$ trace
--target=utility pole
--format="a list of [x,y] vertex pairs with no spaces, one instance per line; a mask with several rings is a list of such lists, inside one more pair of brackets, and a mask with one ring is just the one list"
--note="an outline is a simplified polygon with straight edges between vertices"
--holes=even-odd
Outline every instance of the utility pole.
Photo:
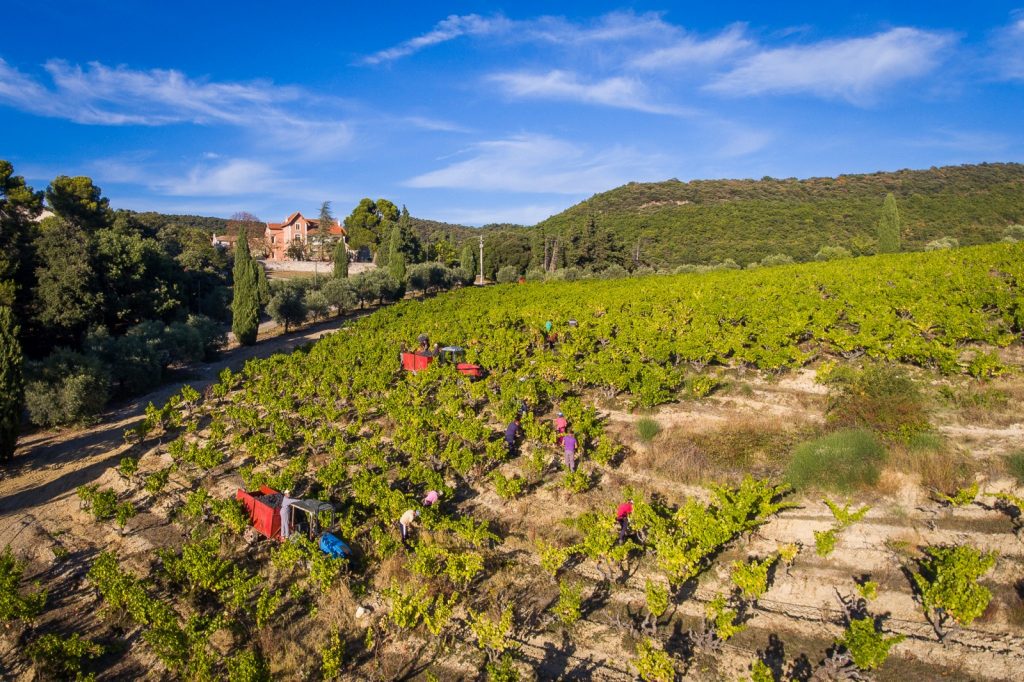
[[483,235],[479,235],[479,265],[480,263],[479,272],[476,284],[481,285],[485,284],[484,271],[484,240]]

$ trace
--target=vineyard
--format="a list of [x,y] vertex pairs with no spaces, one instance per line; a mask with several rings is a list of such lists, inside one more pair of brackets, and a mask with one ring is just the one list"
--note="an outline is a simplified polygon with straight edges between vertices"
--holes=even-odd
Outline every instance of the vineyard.
[[[9,553],[0,556],[0,616],[25,646],[0,651],[2,665],[47,679],[368,679],[644,679],[1006,679],[1024,667],[1024,438],[1019,411],[1024,327],[1024,245],[997,245],[732,272],[487,287],[403,302],[355,322],[305,349],[226,371],[204,395],[188,388],[126,432],[119,465],[76,493],[74,521],[50,526],[37,542],[52,548],[54,569],[43,571]],[[335,532],[355,550],[352,560],[330,557],[302,535],[282,544],[257,536],[233,493],[263,486],[333,503],[338,513]],[[487,374],[476,381],[439,362],[416,374],[401,371],[398,352],[421,335],[461,347]],[[577,467],[566,467],[553,420],[560,411],[578,441]],[[858,454],[834,483],[811,466],[840,460],[845,447]],[[396,524],[409,508],[421,513],[404,543]],[[80,614],[54,638],[54,607]],[[621,534],[614,511],[632,499],[628,532]],[[520,417],[521,434],[510,449],[503,438],[507,425]],[[432,489],[440,494],[436,505],[420,501]],[[856,466],[871,470],[852,484]]]

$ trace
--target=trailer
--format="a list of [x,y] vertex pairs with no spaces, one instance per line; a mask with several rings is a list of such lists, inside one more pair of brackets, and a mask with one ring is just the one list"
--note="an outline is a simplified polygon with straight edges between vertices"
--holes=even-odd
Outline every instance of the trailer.
[[235,496],[247,509],[253,528],[269,539],[281,539],[280,530],[281,521],[280,516],[280,508],[283,497],[281,493],[265,485],[261,485],[259,491],[249,492],[239,488]]
[[452,365],[460,373],[471,378],[479,378],[483,376],[483,369],[478,365],[465,362],[465,351],[462,347],[454,346],[446,346],[438,350],[436,354],[421,350],[416,352],[402,351],[400,355],[402,368],[413,373],[426,370],[435,360],[444,365]]

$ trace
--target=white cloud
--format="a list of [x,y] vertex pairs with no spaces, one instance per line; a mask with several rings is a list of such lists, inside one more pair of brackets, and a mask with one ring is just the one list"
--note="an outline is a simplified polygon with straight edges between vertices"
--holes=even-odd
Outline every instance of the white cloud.
[[201,125],[225,125],[244,129],[255,134],[262,143],[314,155],[327,154],[347,146],[353,136],[345,121],[309,117],[293,114],[292,109],[304,109],[312,97],[299,88],[274,85],[263,81],[245,83],[204,81],[190,78],[179,71],[159,69],[140,71],[121,66],[112,68],[93,61],[86,68],[53,59],[44,65],[54,85],[51,89],[0,60],[0,102],[43,116],[66,119],[80,124],[117,126],[126,125],[157,126],[185,123]]
[[542,74],[518,72],[495,74],[488,79],[500,84],[507,94],[515,97],[566,100],[603,105],[660,114],[682,115],[690,112],[682,109],[660,105],[650,102],[646,87],[639,80],[629,77],[613,77],[590,83],[581,82],[575,74],[559,70],[553,70]]
[[648,52],[632,60],[631,66],[642,69],[666,69],[683,65],[706,65],[720,62],[752,47],[754,43],[745,37],[745,24],[734,24],[713,38],[703,40],[690,36],[685,36],[668,46]]
[[570,194],[586,194],[610,188],[631,180],[642,180],[662,176],[656,167],[663,162],[661,158],[642,154],[629,148],[617,147],[603,153],[593,154],[583,147],[550,136],[525,134],[505,139],[482,142],[469,149],[470,158],[407,180],[405,186],[420,188],[446,188],[516,192]]
[[500,15],[485,17],[475,14],[459,16],[452,15],[437,23],[429,32],[363,58],[362,63],[372,65],[392,62],[430,47],[462,37],[499,37],[510,42],[537,42],[577,46],[590,43],[605,43],[632,40],[650,40],[652,36],[662,36],[675,33],[677,29],[663,21],[658,13],[613,12],[602,16],[588,24],[574,23],[561,17],[545,16],[527,20],[512,20]]
[[811,45],[767,50],[748,58],[710,85],[708,89],[729,95],[739,96],[772,93],[806,93],[822,97],[844,99],[854,103],[870,101],[879,91],[898,82],[924,75],[934,69],[940,60],[940,53],[955,41],[950,35],[911,28],[896,28],[869,37],[827,41]]

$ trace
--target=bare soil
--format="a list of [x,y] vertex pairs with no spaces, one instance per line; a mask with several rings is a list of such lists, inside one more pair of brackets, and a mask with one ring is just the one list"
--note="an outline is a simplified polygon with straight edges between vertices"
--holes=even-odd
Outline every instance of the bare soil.
[[[881,486],[849,500],[873,506],[867,517],[841,533],[835,550],[827,559],[815,555],[813,532],[829,528],[834,520],[818,494],[792,495],[795,505],[725,550],[660,627],[670,652],[686,659],[686,632],[702,619],[706,602],[728,587],[731,561],[768,556],[781,545],[795,542],[802,548],[793,564],[776,568],[768,591],[744,617],[747,627],[716,654],[692,656],[685,679],[740,679],[758,658],[773,662],[780,672],[820,662],[842,630],[842,612],[836,595],[853,596],[855,578],[877,581],[879,597],[868,605],[887,631],[907,636],[875,677],[884,680],[1011,680],[1024,671],[1024,542],[1014,535],[1012,521],[983,498],[965,508],[949,509],[932,500],[915,472],[889,468]],[[568,633],[545,613],[558,595],[557,584],[536,565],[535,540],[569,542],[573,533],[560,521],[589,509],[608,510],[630,485],[677,503],[692,495],[705,500],[709,492],[679,472],[681,436],[707,438],[743,424],[779,431],[822,428],[826,389],[814,382],[814,371],[802,370],[769,380],[751,373],[732,376],[727,390],[702,400],[686,400],[640,414],[610,403],[602,409],[611,431],[630,446],[632,452],[591,491],[570,499],[550,476],[521,500],[503,501],[488,487],[464,504],[470,512],[495,522],[508,535],[497,551],[501,567],[489,584],[507,584],[505,595],[536,615],[533,634],[520,640],[521,653],[541,679],[633,680],[632,639],[621,625],[642,608],[646,579],[661,579],[650,564],[629,566],[617,580],[606,584],[590,561],[570,565],[566,578],[585,583],[584,618]],[[174,477],[159,499],[135,498],[143,512],[129,522],[124,535],[111,523],[96,524],[81,508],[74,488],[91,481],[123,491],[129,488],[113,468],[127,450],[120,433],[138,419],[149,400],[159,404],[181,388],[179,383],[111,411],[99,425],[85,430],[35,433],[22,441],[14,466],[0,481],[0,542],[29,562],[29,576],[50,590],[50,605],[37,627],[113,640],[122,630],[100,615],[101,604],[83,576],[99,551],[114,549],[120,560],[142,572],[150,571],[157,547],[179,547],[185,530],[170,519],[186,488]],[[939,643],[914,597],[908,576],[920,546],[964,543],[999,553],[996,567],[982,581],[995,594],[985,616]],[[941,414],[935,423],[952,448],[979,464],[974,473],[984,492],[1011,490],[1024,494],[1019,483],[1004,476],[995,462],[1006,453],[1024,449],[1024,412],[1011,405],[997,425],[962,424],[954,411]],[[129,635],[129,648],[104,655],[100,679],[165,679],[169,674]],[[334,330],[334,323],[240,352],[199,370],[189,383],[202,390],[224,366],[239,367],[247,358],[288,351]],[[388,643],[370,677],[420,679],[425,666],[409,666],[421,644],[415,636]],[[0,635],[0,669],[10,679],[31,681],[34,671],[15,655],[22,632],[16,628]],[[434,659],[429,669],[444,679],[477,679],[480,659],[451,653]],[[639,441],[635,424],[642,415],[657,420],[664,431],[647,444]],[[338,622],[353,622],[356,601],[346,589],[333,606]],[[160,447],[151,447],[140,459],[140,475],[170,462]],[[281,679],[297,678],[303,652],[299,646],[276,674]],[[213,492],[227,497],[241,481],[233,471],[219,480]],[[502,467],[509,474],[522,469],[516,460]],[[381,607],[371,596],[358,603]],[[1020,389],[1024,378],[1006,382]]]

